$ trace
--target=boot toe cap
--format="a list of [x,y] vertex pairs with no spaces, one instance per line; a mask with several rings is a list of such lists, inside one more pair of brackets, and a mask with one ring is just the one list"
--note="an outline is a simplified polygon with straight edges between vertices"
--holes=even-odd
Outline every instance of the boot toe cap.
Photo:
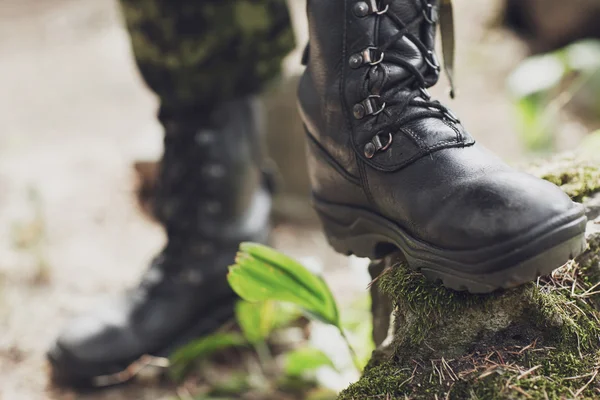
[[131,334],[125,328],[126,317],[114,307],[107,306],[92,314],[84,315],[73,320],[61,334],[48,352],[47,356],[51,364],[55,380],[69,382],[88,379],[98,376],[111,374],[121,371],[130,361],[128,356],[136,349],[136,342]]
[[503,172],[484,177],[456,186],[460,188],[443,200],[438,211],[427,229],[443,247],[450,249],[471,249],[497,245],[519,237],[524,237],[542,227],[552,225],[579,213],[582,207],[576,204],[556,186],[548,182],[523,173]]

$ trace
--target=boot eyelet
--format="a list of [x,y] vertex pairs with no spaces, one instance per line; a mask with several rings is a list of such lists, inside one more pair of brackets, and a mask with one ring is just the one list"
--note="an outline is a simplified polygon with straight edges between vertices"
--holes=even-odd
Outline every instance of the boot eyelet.
[[349,64],[351,68],[355,69],[360,68],[363,64],[368,64],[372,66],[375,66],[383,62],[385,55],[386,54],[375,47],[368,47],[360,53],[355,54],[350,57]]
[[375,155],[377,151],[377,150],[375,146],[372,142],[370,142],[365,145],[364,150],[365,157],[369,158],[367,159],[372,159]]
[[355,54],[350,57],[349,64],[351,68],[356,69],[362,66],[364,62],[363,58],[361,54]]
[[386,103],[384,101],[381,105],[377,111],[375,107],[379,101],[377,100],[381,98],[381,96],[377,95],[370,95],[367,100],[364,101],[365,105],[368,104],[366,108],[369,114],[375,116],[380,114],[384,111],[386,107]]
[[207,214],[210,215],[216,215],[220,214],[223,208],[220,202],[216,201],[209,201],[204,205],[204,209]]
[[392,133],[388,133],[387,141],[384,143],[382,140],[382,134],[378,134],[374,136],[370,142],[366,144],[364,148],[364,152],[365,156],[369,159],[373,158],[377,152],[383,152],[389,149],[393,142],[393,137]]
[[[384,52],[375,47],[368,47],[363,51],[362,56],[364,63],[367,63],[373,66],[380,64],[384,60],[385,54]],[[381,54],[376,54],[379,53]]]
[[211,243],[205,242],[207,243],[202,243],[197,246],[193,248],[193,250],[196,255],[203,256],[208,256],[214,253],[214,245]]
[[366,114],[366,110],[364,106],[361,104],[355,104],[353,108],[353,114],[355,119],[359,120],[364,118]]
[[355,15],[360,18],[366,17],[369,13],[370,10],[368,4],[362,1],[357,3],[356,3],[353,9]]
[[200,146],[204,146],[212,144],[215,140],[215,136],[213,131],[208,130],[199,130],[196,134],[194,138],[196,144]]
[[223,178],[226,174],[226,170],[224,166],[219,164],[210,164],[201,169],[204,176],[214,179],[218,179]]
[[364,1],[361,1],[355,4],[353,11],[356,16],[360,18],[363,18],[371,14],[384,15],[389,9],[389,4],[382,10],[379,4],[379,0],[368,0],[368,3]]
[[374,116],[378,115],[384,111],[386,107],[386,103],[384,102],[379,105],[381,96],[377,95],[370,95],[368,98],[359,103],[354,105],[353,110],[354,117],[359,120],[364,118],[366,115],[370,115]]

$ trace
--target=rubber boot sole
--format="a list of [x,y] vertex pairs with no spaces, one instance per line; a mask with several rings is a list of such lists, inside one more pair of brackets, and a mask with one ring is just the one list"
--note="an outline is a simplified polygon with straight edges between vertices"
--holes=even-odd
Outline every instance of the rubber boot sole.
[[71,387],[81,390],[97,389],[122,385],[134,379],[137,374],[137,366],[143,364],[145,359],[154,357],[161,358],[168,358],[176,350],[190,343],[194,340],[217,330],[233,318],[234,314],[234,305],[238,298],[233,297],[212,303],[221,305],[213,309],[196,323],[188,327],[161,348],[134,358],[109,362],[87,362],[74,357],[66,350],[56,345],[46,354],[51,367],[51,379],[54,384],[60,387]]
[[466,291],[476,294],[490,293],[500,289],[512,288],[534,280],[550,273],[585,251],[587,247],[585,233],[587,220],[584,208],[577,205],[569,214],[560,216],[522,235],[507,242],[484,248],[473,250],[448,250],[433,246],[421,240],[416,239],[395,223],[375,213],[358,208],[330,203],[313,198],[313,205],[322,222],[325,234],[332,247],[340,253],[373,259],[380,259],[400,250],[410,268],[420,271],[430,280],[439,281],[446,287],[458,291]]

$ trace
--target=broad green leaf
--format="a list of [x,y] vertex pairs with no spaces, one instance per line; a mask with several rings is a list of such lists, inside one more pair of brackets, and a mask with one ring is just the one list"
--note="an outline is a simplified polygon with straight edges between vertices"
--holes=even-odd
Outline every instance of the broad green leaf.
[[237,303],[235,311],[237,321],[249,343],[254,344],[266,340],[274,328],[276,309],[275,304],[271,301],[266,301],[258,303],[253,303],[241,300]]
[[306,348],[302,348],[287,354],[285,361],[285,373],[289,376],[297,377],[302,375],[307,372],[313,371],[321,367],[328,366],[335,369],[334,364],[328,356],[320,350],[308,347]]
[[242,243],[234,266],[230,267],[228,278],[230,285],[237,294],[244,299],[251,302],[260,302],[270,300],[293,303],[303,308],[322,321],[339,327],[339,312],[332,294],[324,280],[313,274],[296,261],[266,246],[250,243]]
[[217,352],[230,348],[243,346],[247,344],[246,340],[239,334],[229,333],[219,333],[204,337],[194,341],[173,353],[170,358],[171,366],[171,375],[177,380],[182,379],[188,370],[196,361],[210,356]]

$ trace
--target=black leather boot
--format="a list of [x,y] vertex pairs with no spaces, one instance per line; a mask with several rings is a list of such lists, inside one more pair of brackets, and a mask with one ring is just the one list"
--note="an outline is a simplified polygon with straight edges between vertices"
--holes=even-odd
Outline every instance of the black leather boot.
[[144,355],[168,356],[171,351],[193,339],[211,332],[232,317],[236,298],[226,280],[227,267],[232,264],[240,241],[266,242],[269,232],[271,193],[259,167],[261,152],[259,148],[257,111],[255,102],[249,99],[224,104],[204,115],[193,112],[192,116],[172,115],[163,109],[161,119],[166,131],[164,156],[161,166],[156,213],[167,229],[168,245],[152,263],[139,286],[112,302],[73,321],[61,335],[48,354],[55,380],[64,384],[97,386],[120,381],[118,374]]
[[[308,135],[308,153],[315,205],[331,245],[339,252],[377,259],[399,249],[403,252],[410,266],[453,289],[484,293],[525,283],[562,265],[585,248],[584,232],[586,223],[583,207],[574,203],[555,185],[514,170],[476,143],[457,118],[448,108],[431,99],[426,89],[437,82],[441,70],[433,49],[437,16],[451,23],[451,2],[442,0],[441,5],[432,0],[307,0],[311,42],[307,54],[307,68],[299,87],[299,104]],[[454,32],[447,23],[441,32]],[[451,37],[446,36],[442,42],[453,45]]]

